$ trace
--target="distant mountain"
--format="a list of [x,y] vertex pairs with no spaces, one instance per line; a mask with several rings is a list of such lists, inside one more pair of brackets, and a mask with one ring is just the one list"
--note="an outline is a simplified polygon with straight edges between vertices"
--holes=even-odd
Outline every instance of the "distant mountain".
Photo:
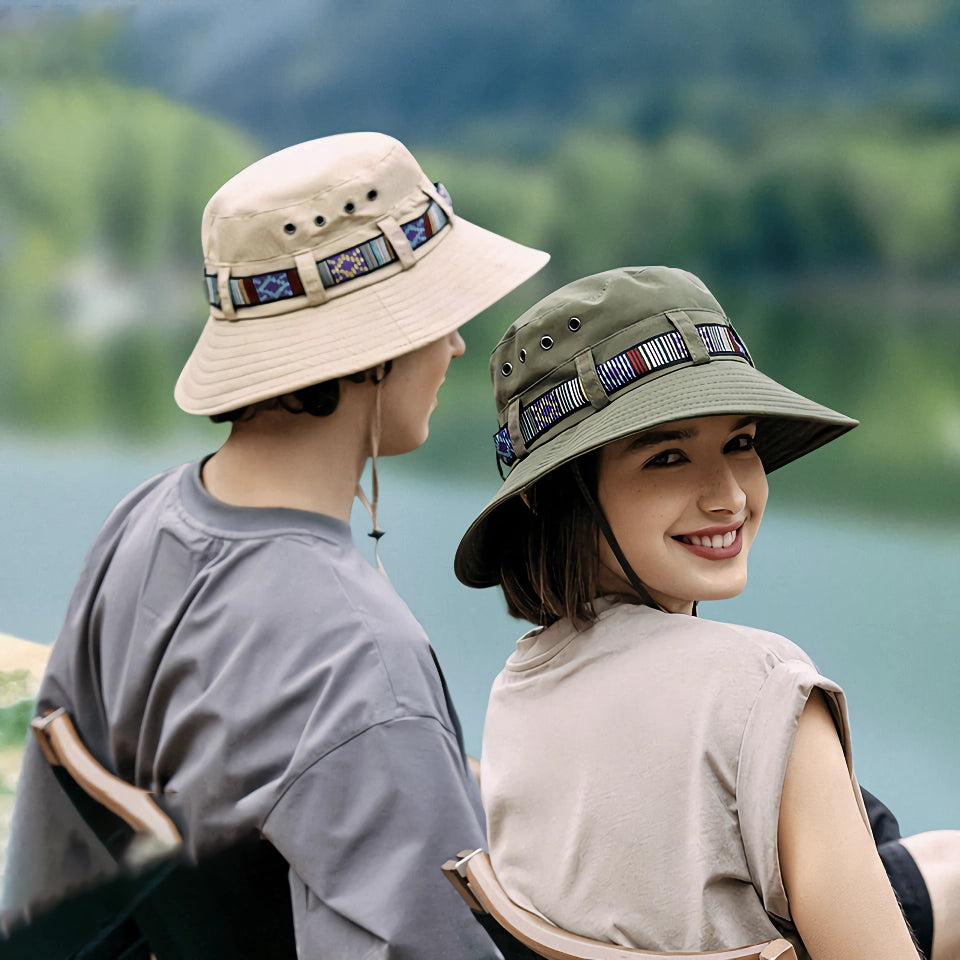
[[786,107],[873,106],[892,103],[929,123],[956,122],[960,115],[960,71],[956,71],[956,52],[960,47],[960,4],[955,0],[741,0],[489,0],[479,4],[423,0],[359,0],[349,5],[323,0],[289,0],[262,2],[136,3],[129,7],[112,66],[125,81],[146,85],[251,130],[271,146],[341,130],[371,128],[397,133],[408,141],[490,146],[493,137],[513,151],[546,149],[570,125],[601,125],[652,138],[690,123],[722,141],[751,136],[751,126]]

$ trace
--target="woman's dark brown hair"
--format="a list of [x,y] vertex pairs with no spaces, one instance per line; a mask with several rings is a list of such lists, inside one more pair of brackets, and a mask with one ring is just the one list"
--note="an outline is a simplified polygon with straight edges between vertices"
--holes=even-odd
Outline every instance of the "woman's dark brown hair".
[[[566,616],[577,626],[593,622],[597,616],[592,601],[601,593],[597,524],[578,486],[570,465],[566,464],[551,472],[523,494],[524,507],[519,501],[509,516],[509,529],[504,532],[499,574],[509,614],[544,627]],[[584,483],[596,495],[596,454],[588,454],[577,461]]]

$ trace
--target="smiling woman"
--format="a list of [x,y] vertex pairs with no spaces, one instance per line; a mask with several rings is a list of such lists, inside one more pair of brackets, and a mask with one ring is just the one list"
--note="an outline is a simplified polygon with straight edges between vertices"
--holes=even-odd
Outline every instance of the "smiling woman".
[[916,863],[894,830],[879,850],[869,828],[889,813],[856,783],[845,695],[794,643],[773,633],[697,618],[697,601],[735,597],[746,584],[747,560],[767,504],[767,474],[842,435],[857,422],[789,390],[756,370],[746,346],[704,284],[681,270],[651,267],[614,270],[569,284],[534,306],[508,330],[492,356],[500,429],[495,438],[499,459],[510,471],[499,492],[466,532],[456,555],[457,576],[469,586],[502,585],[510,611],[538,625],[521,639],[491,691],[482,750],[482,785],[492,861],[505,889],[521,905],[580,935],[657,951],[692,952],[723,949],[782,936],[792,941],[799,956],[912,960],[917,954],[884,866],[929,957],[932,932],[930,901]]
[[[676,613],[691,613],[696,601],[725,599],[739,594],[746,584],[748,554],[759,527],[767,497],[767,478],[755,448],[756,422],[737,416],[718,416],[678,422],[606,445],[599,454],[597,499],[629,563],[660,608]],[[606,593],[630,592],[629,581],[607,542],[601,544],[602,584]]]

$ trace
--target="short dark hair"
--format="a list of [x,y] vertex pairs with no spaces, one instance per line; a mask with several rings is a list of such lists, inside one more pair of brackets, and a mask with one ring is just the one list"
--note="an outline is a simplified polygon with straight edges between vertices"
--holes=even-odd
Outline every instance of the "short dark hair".
[[[576,626],[588,624],[597,619],[593,602],[600,594],[599,530],[593,514],[576,481],[571,464],[565,464],[550,472],[524,493],[525,508],[512,510],[509,533],[504,536],[499,566],[500,581],[510,615],[545,627],[567,616]],[[596,453],[589,453],[576,460],[582,477],[589,490],[596,496]]]
[[231,422],[246,422],[253,419],[260,411],[272,409],[282,409],[295,414],[305,413],[317,417],[326,417],[334,412],[339,402],[340,387],[338,378],[307,386],[278,397],[274,397],[229,411],[211,415],[210,419],[215,423]]

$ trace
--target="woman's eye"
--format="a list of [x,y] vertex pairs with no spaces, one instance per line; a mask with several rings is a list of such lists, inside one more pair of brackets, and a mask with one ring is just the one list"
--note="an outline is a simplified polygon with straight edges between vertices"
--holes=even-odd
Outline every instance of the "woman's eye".
[[726,448],[727,452],[738,452],[747,451],[755,449],[756,443],[756,439],[754,435],[748,434],[742,434],[735,437],[727,444]]
[[670,466],[682,462],[685,458],[683,453],[678,450],[665,450],[653,457],[644,464],[644,467],[659,467]]

